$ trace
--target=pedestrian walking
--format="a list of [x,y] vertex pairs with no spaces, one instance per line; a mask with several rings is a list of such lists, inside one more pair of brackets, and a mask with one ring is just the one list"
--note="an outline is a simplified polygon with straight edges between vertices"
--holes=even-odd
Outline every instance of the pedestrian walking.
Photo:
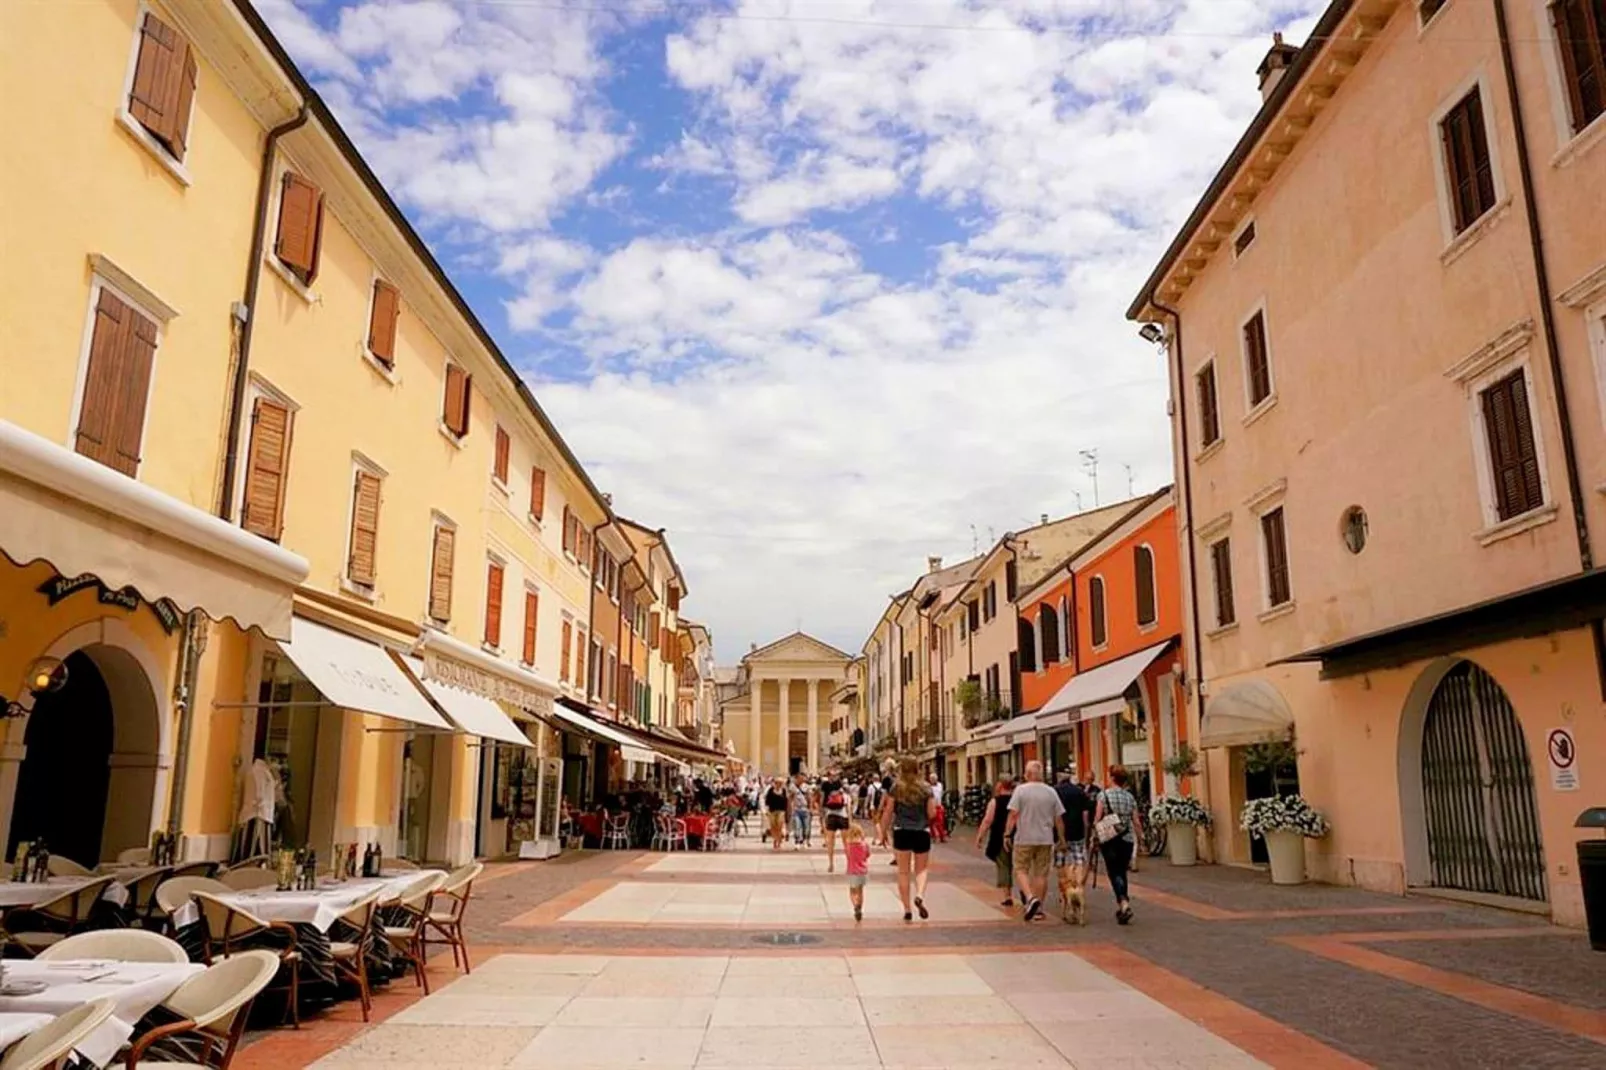
[[771,842],[773,851],[780,851],[786,835],[790,802],[784,782],[780,777],[776,777],[764,797],[765,810],[768,821],[768,837]]
[[939,777],[934,773],[929,777],[932,793],[937,805],[937,810],[933,828],[934,835],[936,842],[946,842],[948,835],[948,829],[944,796],[944,785]]
[[823,809],[824,839],[828,857],[828,873],[834,872],[834,855],[837,836],[844,833],[844,845],[846,841],[845,834],[851,826],[848,809],[848,799],[843,785],[836,771],[832,769],[820,785],[821,804]]
[[1064,809],[1059,797],[1053,788],[1043,782],[1043,762],[1035,760],[1026,764],[1025,781],[1012,794],[1009,804],[1009,817],[1005,835],[1013,835],[1013,854],[1017,880],[1027,893],[1027,903],[1023,918],[1030,923],[1041,916],[1054,849],[1063,836],[1060,818]]
[[811,837],[812,810],[809,790],[804,776],[800,773],[795,776],[788,790],[795,849],[801,849],[808,844]]
[[1055,789],[1064,809],[1062,817],[1063,846],[1055,853],[1054,866],[1058,879],[1061,902],[1062,919],[1069,923],[1086,924],[1085,890],[1088,873],[1088,840],[1095,807],[1069,770],[1059,775]]
[[849,897],[853,908],[855,921],[861,921],[863,916],[864,889],[868,881],[868,868],[871,851],[869,843],[858,822],[850,822],[844,834],[844,848],[846,859]]
[[924,900],[932,839],[930,830],[936,805],[928,786],[921,777],[918,763],[911,757],[899,762],[897,779],[883,803],[881,822],[883,829],[890,828],[900,899],[903,905],[905,922],[911,921],[915,910],[924,921],[930,916]]
[[1016,893],[1013,866],[1012,842],[1006,835],[1010,799],[1014,785],[1012,779],[1004,778],[997,782],[993,798],[989,799],[977,833],[976,844],[995,865],[996,886],[1007,893],[1000,906],[1013,907],[1017,894],[1023,903],[1026,898],[1024,892]]
[[1100,844],[1100,853],[1116,903],[1116,919],[1120,925],[1127,925],[1133,917],[1127,874],[1142,829],[1136,800],[1128,788],[1129,774],[1123,766],[1114,766],[1109,774],[1113,785],[1100,794],[1094,817],[1094,829]]

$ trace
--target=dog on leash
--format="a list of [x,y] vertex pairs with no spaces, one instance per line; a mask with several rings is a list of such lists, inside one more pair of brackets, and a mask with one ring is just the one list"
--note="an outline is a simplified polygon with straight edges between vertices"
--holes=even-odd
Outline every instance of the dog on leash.
[[1058,868],[1057,872],[1059,893],[1062,907],[1062,919],[1068,924],[1087,925],[1087,916],[1085,891],[1082,885],[1081,867],[1066,865]]

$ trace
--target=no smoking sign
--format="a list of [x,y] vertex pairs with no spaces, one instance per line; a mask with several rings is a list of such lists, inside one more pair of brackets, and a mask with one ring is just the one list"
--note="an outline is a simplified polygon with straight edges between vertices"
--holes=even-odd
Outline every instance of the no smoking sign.
[[1567,728],[1554,728],[1548,732],[1546,745],[1552,788],[1557,791],[1577,791],[1579,786],[1576,766],[1577,750],[1571,730]]

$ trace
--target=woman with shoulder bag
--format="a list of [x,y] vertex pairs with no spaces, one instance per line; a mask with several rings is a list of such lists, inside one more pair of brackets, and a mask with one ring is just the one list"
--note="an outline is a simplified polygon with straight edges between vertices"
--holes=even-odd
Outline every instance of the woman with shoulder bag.
[[1128,789],[1129,773],[1121,766],[1114,766],[1110,774],[1112,786],[1100,794],[1094,817],[1094,831],[1117,907],[1116,918],[1119,924],[1127,925],[1133,916],[1127,876],[1141,826],[1136,799]]

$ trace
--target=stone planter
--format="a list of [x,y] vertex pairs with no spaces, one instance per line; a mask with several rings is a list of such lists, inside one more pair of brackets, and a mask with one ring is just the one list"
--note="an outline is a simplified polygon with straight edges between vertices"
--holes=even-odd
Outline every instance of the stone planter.
[[1188,823],[1172,823],[1167,826],[1167,850],[1171,866],[1194,866],[1197,862],[1198,856],[1195,826]]
[[1269,858],[1272,883],[1278,885],[1295,885],[1304,883],[1306,878],[1305,867],[1304,837],[1298,833],[1289,831],[1267,831],[1264,836]]

